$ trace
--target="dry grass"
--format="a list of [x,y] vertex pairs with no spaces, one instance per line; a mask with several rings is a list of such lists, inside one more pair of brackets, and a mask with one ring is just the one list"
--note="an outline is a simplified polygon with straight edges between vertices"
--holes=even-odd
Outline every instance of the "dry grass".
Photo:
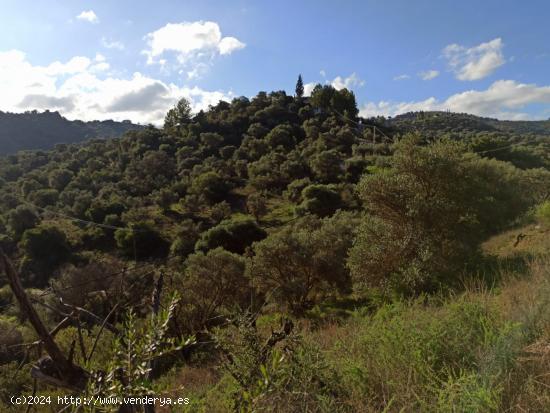
[[[503,258],[517,256],[530,256],[550,253],[550,228],[542,224],[530,224],[522,227],[509,230],[493,237],[486,241],[482,246],[484,252]],[[521,234],[525,236],[520,238],[519,243],[517,238]]]

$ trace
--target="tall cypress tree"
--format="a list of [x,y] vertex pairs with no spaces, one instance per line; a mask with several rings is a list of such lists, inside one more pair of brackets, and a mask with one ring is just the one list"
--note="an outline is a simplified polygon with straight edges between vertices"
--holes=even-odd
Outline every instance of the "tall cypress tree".
[[304,91],[304,87],[302,78],[301,74],[300,74],[297,81],[295,91],[296,97],[301,98],[303,97]]

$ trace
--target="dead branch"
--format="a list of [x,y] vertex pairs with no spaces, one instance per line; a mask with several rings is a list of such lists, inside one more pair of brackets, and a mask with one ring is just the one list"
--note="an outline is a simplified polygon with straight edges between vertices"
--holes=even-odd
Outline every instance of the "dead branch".
[[32,305],[22,285],[19,277],[8,258],[0,247],[0,268],[6,275],[11,289],[20,306],[21,311],[28,317],[29,321],[35,330],[50,357],[50,368],[49,375],[41,371],[40,368],[33,368],[35,372],[33,377],[42,379],[46,376],[50,376],[50,380],[74,384],[68,386],[80,389],[84,387],[87,380],[87,373],[81,367],[74,365],[65,357],[45,326]]
[[[116,327],[111,324],[107,322],[108,318],[104,319],[101,318],[95,314],[81,307],[76,306],[66,303],[60,298],[59,300],[62,305],[72,310],[77,312],[81,315],[86,318],[90,321],[99,325],[103,325],[105,322],[104,328],[105,328],[117,335],[121,333]],[[110,315],[112,314],[112,310],[109,314]]]

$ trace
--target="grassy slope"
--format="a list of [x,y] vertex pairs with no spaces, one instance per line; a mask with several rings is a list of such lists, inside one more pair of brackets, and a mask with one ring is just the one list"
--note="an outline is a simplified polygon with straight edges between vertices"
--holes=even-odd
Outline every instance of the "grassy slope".
[[[302,320],[300,335],[311,356],[324,360],[319,364],[344,392],[326,411],[319,402],[311,411],[396,412],[489,412],[518,411],[541,412],[550,411],[550,281],[550,245],[547,234],[550,227],[538,224],[531,224],[522,228],[506,232],[491,239],[484,246],[487,253],[497,255],[502,262],[512,259],[527,260],[520,273],[505,266],[498,266],[498,283],[491,288],[481,282],[469,283],[462,294],[445,297],[431,297],[385,305],[374,312],[361,308],[351,311],[348,318],[326,323],[315,329],[309,320]],[[231,379],[215,368],[186,366],[173,371],[161,380],[161,385],[174,395],[182,385],[185,395],[195,401],[188,411],[227,411],[232,388]],[[518,233],[528,234],[517,246],[513,247]],[[289,405],[284,411],[300,411]]]

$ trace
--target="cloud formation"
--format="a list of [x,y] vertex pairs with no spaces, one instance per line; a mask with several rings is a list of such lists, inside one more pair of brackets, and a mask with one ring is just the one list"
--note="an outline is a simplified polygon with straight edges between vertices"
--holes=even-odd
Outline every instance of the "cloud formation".
[[[350,90],[356,87],[362,87],[365,85],[365,81],[363,79],[359,78],[357,74],[354,72],[347,77],[338,76],[331,80],[325,80],[323,84],[329,84],[338,90],[346,88]],[[323,82],[310,82],[305,84],[304,85],[304,96],[310,96],[313,90],[316,85]],[[324,77],[326,74],[323,69],[320,74]]]
[[95,23],[99,23],[99,20],[97,16],[93,10],[86,10],[88,11],[83,11],[78,15],[75,17],[79,20],[88,21],[86,22]]
[[365,81],[359,78],[355,72],[345,78],[338,76],[329,83],[336,89],[339,90],[346,88],[350,90],[355,87],[361,87],[365,85]]
[[497,68],[503,65],[505,61],[502,50],[504,45],[501,38],[496,38],[488,42],[469,48],[456,44],[447,45],[443,50],[443,55],[447,60],[449,66],[458,80],[469,81],[478,80],[486,77],[493,73]]
[[108,40],[107,38],[103,37],[102,37],[101,41],[104,48],[111,49],[124,50],[125,47],[123,43],[119,41]]
[[142,52],[147,56],[147,64],[162,63],[162,57],[169,53],[173,53],[180,65],[199,60],[211,58],[217,55],[228,55],[237,50],[243,49],[247,45],[234,37],[222,37],[221,31],[219,26],[216,22],[208,21],[198,21],[192,22],[170,23],[153,32],[147,34],[145,38],[147,42],[148,48]]
[[533,116],[521,111],[530,104],[550,104],[550,86],[538,86],[534,84],[519,83],[513,80],[500,80],[494,82],[487,90],[470,90],[455,94],[442,101],[432,97],[421,101],[397,102],[381,101],[377,103],[369,102],[363,105],[360,112],[361,116],[367,117],[380,115],[391,116],[412,111],[425,111],[450,110],[454,112],[465,112],[477,115],[502,119],[517,120],[541,118],[544,116]]
[[215,105],[221,100],[231,100],[234,94],[220,91],[208,91],[195,87],[179,86],[146,76],[138,72],[127,78],[114,77],[105,70],[109,67],[105,57],[99,54],[93,59],[81,56],[74,57],[65,62],[54,62],[46,66],[36,66],[29,62],[25,54],[17,49],[0,53],[0,110],[15,112],[35,109],[39,110],[52,109],[58,110],[69,119],[94,120],[112,119],[117,120],[129,119],[135,122],[161,124],[167,111],[182,97],[188,98],[194,111],[205,109],[210,105]]
[[437,70],[432,70],[434,69],[425,71],[419,73],[419,77],[423,80],[428,81],[426,80],[431,80],[439,76],[439,71]]

